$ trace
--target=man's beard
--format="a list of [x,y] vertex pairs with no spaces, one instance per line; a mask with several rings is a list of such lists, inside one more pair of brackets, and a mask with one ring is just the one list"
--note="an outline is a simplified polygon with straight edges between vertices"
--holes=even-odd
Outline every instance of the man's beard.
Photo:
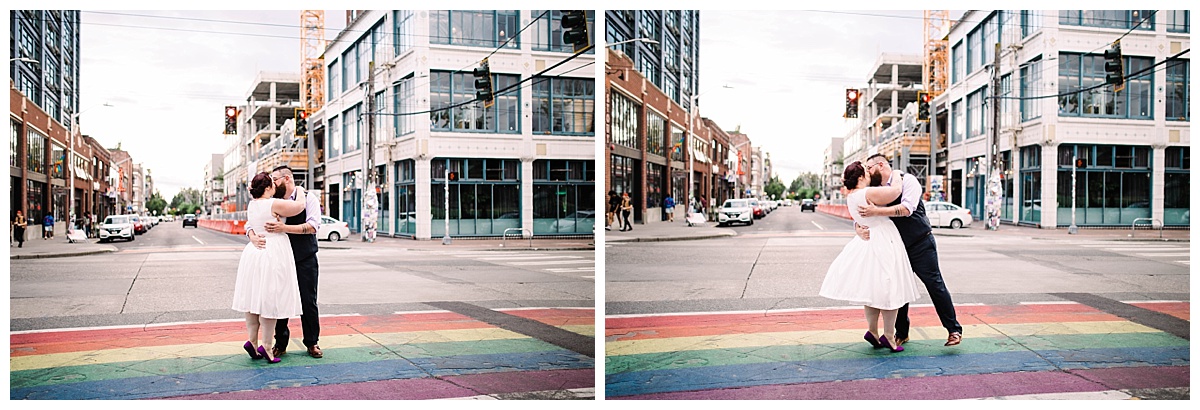
[[876,172],[870,174],[870,178],[869,185],[877,187],[882,185],[883,178],[881,173]]
[[283,199],[285,198],[287,192],[286,185],[279,185],[281,186],[276,186],[274,195],[273,196],[274,198]]

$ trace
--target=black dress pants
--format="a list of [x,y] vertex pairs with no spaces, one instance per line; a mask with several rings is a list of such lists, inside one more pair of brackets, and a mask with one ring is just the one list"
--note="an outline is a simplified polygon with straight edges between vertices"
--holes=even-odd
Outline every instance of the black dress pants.
[[[941,275],[938,261],[936,243],[932,234],[928,234],[906,249],[911,265],[918,278],[923,282],[944,328],[949,332],[962,332],[962,328],[957,319],[951,297]],[[896,325],[896,339],[903,339],[909,337],[910,323],[908,315],[909,305],[906,304],[898,310]]]
[[[302,311],[301,322],[302,320],[303,344],[307,348],[318,344],[320,330],[317,303],[318,273],[318,261],[315,253],[296,261],[297,275]],[[278,319],[275,331],[275,348],[286,349],[289,343],[290,335],[287,318]]]

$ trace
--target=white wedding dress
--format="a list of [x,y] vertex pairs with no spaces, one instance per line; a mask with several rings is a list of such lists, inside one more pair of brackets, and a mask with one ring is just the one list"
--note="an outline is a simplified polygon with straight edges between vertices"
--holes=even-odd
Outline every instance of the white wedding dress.
[[247,209],[247,230],[252,230],[259,235],[265,235],[266,243],[265,249],[259,249],[249,242],[244,249],[239,264],[235,285],[232,309],[237,311],[258,314],[266,318],[291,318],[301,316],[302,312],[295,262],[289,238],[286,233],[267,233],[264,223],[276,220],[271,208],[275,198],[251,200]]
[[866,189],[860,189],[847,197],[847,206],[855,221],[870,228],[870,240],[864,240],[855,235],[831,264],[818,295],[828,298],[847,301],[852,304],[869,306],[883,310],[894,310],[919,298],[918,279],[913,271],[901,237],[894,223],[886,216],[864,218],[857,214],[858,206],[866,203]]

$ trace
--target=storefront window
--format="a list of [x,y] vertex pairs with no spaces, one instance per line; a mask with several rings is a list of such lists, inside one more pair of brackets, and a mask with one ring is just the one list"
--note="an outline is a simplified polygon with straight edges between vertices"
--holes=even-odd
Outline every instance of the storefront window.
[[[446,220],[449,216],[449,235],[454,236],[499,236],[508,228],[521,228],[520,200],[519,160],[511,159],[436,159],[431,162],[432,182],[430,186],[432,215],[432,238],[443,237],[446,232]],[[449,203],[446,204],[446,169],[458,173],[459,180],[449,182]],[[445,212],[449,206],[449,215]]]
[[1142,146],[1065,145],[1059,145],[1058,188],[1058,226],[1067,226],[1071,225],[1072,157],[1084,160],[1084,167],[1075,169],[1075,225],[1105,225],[1128,226],[1137,218],[1150,218],[1150,180],[1151,174],[1148,162],[1150,148]]
[[595,225],[595,193],[594,172],[588,172],[587,168],[594,166],[595,161],[569,160],[536,160],[534,164],[534,176],[533,231],[535,235],[548,234],[593,234]]

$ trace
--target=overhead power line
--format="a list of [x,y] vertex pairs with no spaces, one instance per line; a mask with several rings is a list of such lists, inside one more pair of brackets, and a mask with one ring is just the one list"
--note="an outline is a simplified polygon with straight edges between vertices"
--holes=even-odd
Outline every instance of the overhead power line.
[[[1094,86],[1073,91],[1051,95],[1024,97],[1012,97],[998,96],[992,97],[998,99],[1029,100],[1049,98],[1056,98],[1086,92],[1111,85],[1107,83],[1102,83]],[[1190,48],[1152,65],[1135,73],[1129,74],[1122,77],[1122,81],[1126,81],[1131,78],[1140,77],[1142,74],[1152,70],[1157,67],[1171,61],[1180,60],[1179,57],[1186,53],[1190,52]]]

